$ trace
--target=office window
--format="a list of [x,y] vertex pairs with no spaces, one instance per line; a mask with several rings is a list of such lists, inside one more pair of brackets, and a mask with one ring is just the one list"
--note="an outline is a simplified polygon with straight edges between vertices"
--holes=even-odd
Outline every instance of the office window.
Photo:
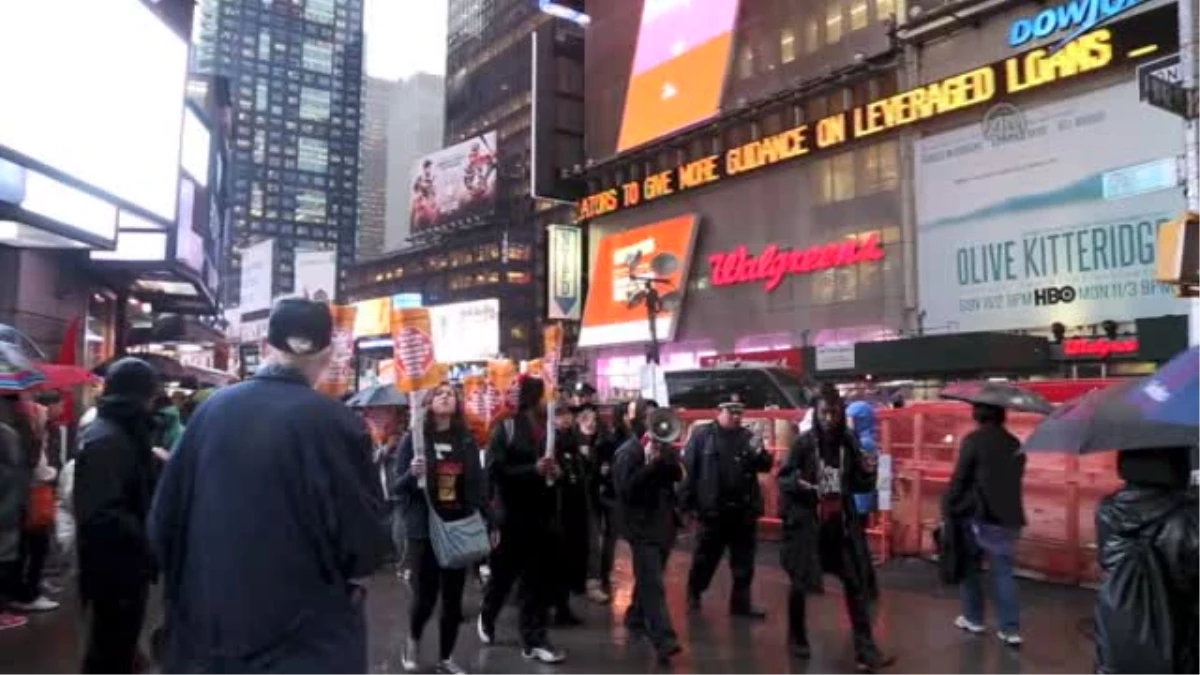
[[302,62],[304,69],[328,75],[332,73],[333,61],[333,45],[328,42],[317,40],[310,40],[306,39],[303,43],[302,52]]
[[781,63],[789,63],[796,59],[796,37],[794,31],[790,28],[786,28],[781,31],[780,42],[780,59]]
[[748,45],[742,48],[739,54],[738,63],[738,76],[743,79],[751,77],[754,72],[754,54],[751,47]]
[[875,4],[875,10],[877,19],[882,20],[895,14],[896,10],[896,5],[895,0],[874,0]]
[[836,286],[835,297],[838,302],[852,301],[858,298],[859,286],[858,269],[858,265],[850,265],[845,267],[835,268],[835,274]]
[[305,7],[305,18],[312,21],[328,25],[334,22],[334,16],[335,0],[306,0]]
[[329,157],[327,142],[317,139],[306,137],[299,137],[297,144],[297,169],[318,173],[326,173]]
[[271,54],[271,40],[270,33],[264,30],[260,32],[258,42],[258,50],[257,59],[264,61],[269,61]]
[[833,302],[836,296],[836,270],[830,269],[810,274],[812,303],[818,305],[829,304]]
[[851,151],[834,156],[829,162],[830,174],[831,201],[841,201],[850,199],[855,196],[855,153]]
[[264,161],[266,153],[266,134],[264,130],[258,129],[255,133],[254,139],[253,156],[253,161],[260,164]]
[[294,220],[299,223],[323,223],[326,218],[327,198],[324,192],[308,189],[302,189],[297,192],[294,214]]
[[261,217],[263,214],[263,192],[259,183],[255,182],[251,187],[250,198],[250,216]]
[[814,53],[820,46],[819,21],[816,16],[810,16],[805,20],[804,29],[804,48],[806,53]]
[[899,172],[898,145],[896,140],[889,140],[868,146],[859,151],[863,159],[863,183],[862,190],[864,194],[874,192],[894,190],[898,188]]
[[825,35],[827,44],[832,45],[840,41],[843,32],[841,0],[828,0],[825,21]]
[[323,122],[330,120],[331,108],[331,94],[330,90],[306,87],[302,87],[300,92],[299,115],[301,119]]
[[268,104],[269,88],[269,81],[264,78],[258,81],[255,86],[254,107],[255,111],[262,112],[266,110]]
[[867,27],[868,23],[868,13],[867,0],[851,0],[849,12],[849,22],[851,31],[855,31]]

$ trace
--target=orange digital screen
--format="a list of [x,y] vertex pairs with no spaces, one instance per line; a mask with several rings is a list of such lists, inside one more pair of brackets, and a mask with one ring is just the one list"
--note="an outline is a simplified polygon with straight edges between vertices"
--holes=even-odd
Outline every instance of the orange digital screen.
[[711,117],[719,112],[739,4],[737,0],[645,0],[618,142],[618,152],[627,150]]
[[663,310],[657,314],[657,335],[664,340],[673,339],[686,286],[697,229],[697,217],[689,214],[605,236],[599,242],[590,277],[590,286],[585,306],[579,340],[581,347],[647,342],[650,338],[646,301],[637,297],[645,289],[647,280],[651,279],[662,300]]

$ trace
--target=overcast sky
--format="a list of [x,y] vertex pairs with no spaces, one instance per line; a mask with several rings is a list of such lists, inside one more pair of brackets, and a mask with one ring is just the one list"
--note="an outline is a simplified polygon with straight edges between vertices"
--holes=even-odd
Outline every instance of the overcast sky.
[[366,70],[369,76],[393,80],[400,79],[417,72],[444,74],[445,66],[447,15],[447,0],[365,0],[364,29],[366,37]]

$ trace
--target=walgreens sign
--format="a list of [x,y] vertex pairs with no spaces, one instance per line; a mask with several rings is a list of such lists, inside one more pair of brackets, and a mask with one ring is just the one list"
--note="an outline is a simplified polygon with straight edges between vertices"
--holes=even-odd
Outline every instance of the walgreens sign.
[[767,292],[776,290],[789,275],[804,275],[829,269],[879,261],[886,256],[877,234],[872,233],[862,238],[798,249],[769,244],[757,255],[749,253],[744,245],[730,251],[712,254],[709,258],[711,269],[711,282],[713,286],[726,286],[762,282]]

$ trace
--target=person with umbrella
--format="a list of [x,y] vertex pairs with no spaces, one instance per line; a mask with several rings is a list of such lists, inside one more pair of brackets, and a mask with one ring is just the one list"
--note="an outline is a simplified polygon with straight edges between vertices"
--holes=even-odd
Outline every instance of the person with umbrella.
[[978,426],[963,439],[949,487],[942,500],[943,517],[953,530],[950,534],[965,544],[967,555],[959,582],[962,613],[955,619],[955,626],[971,634],[983,634],[985,603],[982,582],[981,554],[988,559],[999,623],[998,638],[1009,647],[1021,646],[1018,593],[1014,573],[1016,543],[1025,524],[1022,483],[1026,462],[1019,439],[1005,428],[1007,408],[1046,413],[1051,406],[1038,396],[1007,384],[986,382],[952,385],[941,392],[941,397],[972,403],[972,417]]

